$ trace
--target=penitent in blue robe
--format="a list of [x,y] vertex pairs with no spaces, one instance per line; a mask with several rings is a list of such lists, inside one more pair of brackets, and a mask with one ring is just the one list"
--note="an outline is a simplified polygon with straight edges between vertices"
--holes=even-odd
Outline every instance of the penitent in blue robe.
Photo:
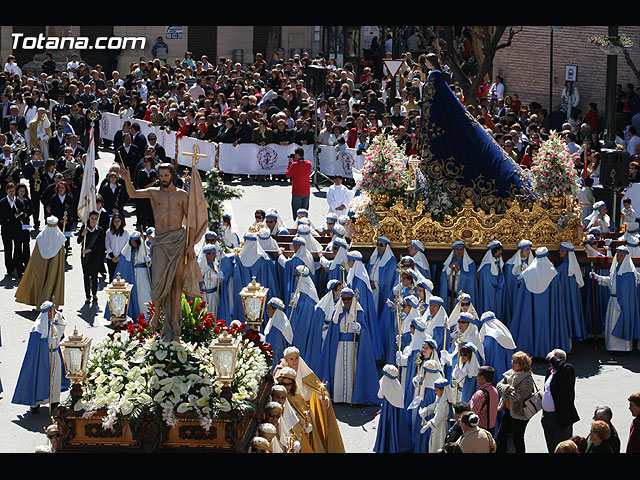
[[[417,420],[413,426],[413,437],[414,453],[429,453],[428,449],[429,441],[431,434],[431,429],[428,429],[424,434],[420,433],[422,426],[422,418],[418,415]],[[424,396],[420,404],[417,408],[418,412],[421,408],[425,408],[434,403],[437,399],[434,388],[424,388]],[[423,420],[427,422],[435,415],[431,414],[426,416]]]
[[[581,289],[583,309],[585,320],[585,328],[587,335],[592,335],[594,330],[594,322],[596,334],[602,334],[605,330],[605,323],[606,315],[609,299],[609,288],[601,285],[596,281],[590,278],[590,272],[594,270],[597,275],[605,276],[609,276],[609,269],[592,269],[591,264],[587,264],[585,268],[585,286]],[[594,309],[595,311],[595,323],[594,320]]]
[[[127,316],[135,322],[138,319],[140,314],[146,314],[146,311],[142,312],[139,307],[137,284],[135,277],[135,269],[144,269],[144,273],[146,274],[147,265],[143,263],[134,266],[133,262],[124,255],[121,254],[114,273],[114,279],[119,274],[122,279],[133,285],[130,296]],[[104,318],[110,321],[110,310],[107,304],[104,310]],[[132,248],[130,251],[131,258],[136,258],[137,252],[137,248]],[[149,274],[151,274],[151,264],[149,267]]]
[[352,283],[348,286],[355,292],[357,289],[359,296],[358,302],[364,311],[364,320],[370,333],[371,341],[375,360],[382,359],[384,350],[382,340],[380,333],[379,320],[371,288],[360,277],[354,276]]
[[374,453],[407,453],[412,451],[411,432],[407,419],[405,410],[394,406],[385,398],[382,401],[382,406],[379,417],[375,443],[373,449]]
[[293,332],[293,338],[292,343],[300,352],[300,356],[306,361],[313,356],[313,348],[309,348],[310,340],[314,342],[321,337],[321,333],[322,325],[313,324],[314,311],[316,305],[316,301],[304,292],[300,292],[298,301],[293,310],[289,304],[285,311],[290,321]]
[[[239,258],[236,257],[233,269],[233,307],[231,311],[231,317],[242,322],[246,321],[242,300],[240,293],[243,288],[252,282],[252,277],[256,277],[256,282],[269,289],[267,293],[267,297],[265,301],[267,302],[274,296],[280,298],[280,292],[274,262],[261,257],[256,260],[254,264],[249,267],[243,266]],[[223,259],[221,263],[221,268],[224,276]],[[225,284],[223,280],[223,288]]]
[[503,272],[500,268],[497,275],[492,274],[490,264],[486,264],[478,271],[478,297],[471,297],[474,301],[475,307],[480,314],[489,311],[493,311],[497,318],[504,319],[506,298],[506,292],[505,277]]
[[283,357],[283,353],[285,349],[291,346],[291,345],[286,339],[283,334],[279,329],[274,326],[273,325],[269,332],[265,337],[266,342],[271,346],[274,361],[271,370],[272,374],[279,362]]
[[[15,391],[11,403],[31,406],[35,406],[39,402],[50,398],[50,353],[48,343],[48,337],[41,338],[41,332],[35,331],[30,333],[26,352],[17,382]],[[61,391],[67,391],[70,385],[70,381],[66,377],[65,370],[59,345],[52,354],[59,356],[59,363],[62,370]]]
[[[467,293],[474,299],[478,298],[477,295],[477,285],[476,264],[472,261],[468,266],[468,270],[466,273],[462,267],[463,265],[462,260],[458,260],[454,258],[451,263],[457,262],[460,265],[460,269],[457,274],[458,281],[458,285],[455,293],[457,297],[459,291]],[[448,291],[447,271],[443,268],[440,277],[440,292],[439,296],[444,300],[447,313],[450,313],[450,299]]]
[[635,339],[640,339],[640,301],[634,272],[627,272],[620,275],[616,275],[616,300],[621,309],[620,314],[612,331],[611,332],[613,336],[626,340],[631,341]]
[[220,265],[220,270],[223,276],[223,279],[219,288],[219,302],[217,315],[219,319],[225,320],[229,324],[233,318],[232,317],[231,313],[233,305],[233,296],[230,290],[233,282],[233,275],[235,264],[238,258],[234,255],[226,255],[221,258]]
[[570,342],[568,328],[561,315],[559,280],[557,274],[550,283],[545,291],[539,294],[535,294],[528,290],[524,281],[519,290],[511,324],[509,328],[515,342],[519,349],[533,357],[540,358],[545,358],[548,353],[557,347],[569,353],[570,349]]
[[[392,308],[387,306],[386,301],[389,300],[395,303],[395,296],[392,289],[386,298],[382,311],[379,315],[378,320],[379,328],[379,332],[383,349],[383,358],[386,364],[396,365],[396,353],[398,349],[396,337],[398,335],[397,316],[395,304]],[[410,287],[403,287],[401,291],[402,299],[412,294]]]
[[[523,288],[523,280],[518,281],[517,276],[512,273],[513,265],[506,263],[504,267],[505,291],[504,315],[502,318],[497,316],[509,329],[512,317],[518,295],[519,288]],[[528,257],[521,260],[523,264],[528,265]]]
[[[363,317],[363,312],[358,310],[356,320],[361,326],[361,330],[356,336],[357,347],[356,360],[356,368],[352,400],[354,404],[369,405],[381,405],[381,400],[377,395],[379,380],[369,333]],[[343,340],[352,341],[353,333],[340,334],[340,321],[349,312],[343,311],[338,318],[337,323],[332,320],[329,325],[329,329],[319,358],[317,375],[321,381],[326,382],[329,394],[333,398],[333,392],[334,374],[336,370],[336,361],[338,342]]]
[[[392,292],[393,287],[397,284],[398,276],[396,271],[397,265],[393,260],[390,260],[378,270],[379,276],[376,286],[377,293],[374,296],[374,301],[377,297],[376,307],[376,311],[379,317],[380,316],[386,304],[386,300]],[[367,264],[366,268],[369,275],[371,274],[372,265]]]
[[296,267],[301,265],[305,265],[304,261],[298,257],[293,256],[287,260],[284,267],[277,261],[275,262],[274,267],[277,273],[278,283],[280,291],[292,294],[295,292],[297,286]]
[[583,311],[581,290],[573,276],[568,276],[569,260],[565,259],[556,269],[558,273],[559,281],[560,297],[562,301],[560,305],[560,312],[564,323],[568,326],[569,338],[581,341],[587,337],[584,312]]
[[507,349],[500,345],[496,339],[490,336],[485,336],[483,340],[484,358],[484,364],[493,367],[495,372],[492,384],[495,386],[503,377],[504,373],[512,368],[511,361],[516,349]]

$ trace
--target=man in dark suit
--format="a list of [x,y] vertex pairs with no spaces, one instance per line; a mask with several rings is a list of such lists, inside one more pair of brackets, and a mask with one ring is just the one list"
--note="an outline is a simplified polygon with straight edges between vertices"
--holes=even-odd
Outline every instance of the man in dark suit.
[[[116,153],[118,149],[122,144],[122,138],[125,133],[130,133],[131,121],[125,120],[122,125],[122,129],[117,131],[114,135],[113,144],[113,148]],[[116,161],[121,161],[117,158],[116,156]]]
[[132,172],[134,171],[138,163],[143,156],[137,146],[132,143],[132,137],[130,133],[124,133],[122,137],[123,144],[116,150],[116,161],[122,161],[125,167],[126,167]]
[[64,94],[59,94],[57,97],[57,103],[53,106],[52,111],[52,117],[56,124],[59,124],[63,116],[69,116],[71,113],[71,109],[70,105],[66,104],[66,98]]
[[57,125],[55,130],[53,134],[49,140],[49,154],[53,155],[60,151],[62,146],[65,144],[65,136],[63,133],[63,125]]
[[239,120],[238,124],[236,128],[236,143],[251,143],[253,129],[251,125],[248,121],[248,117],[246,112],[241,112],[239,116]]
[[34,148],[31,152],[31,154],[27,159],[24,166],[23,171],[24,178],[29,181],[29,189],[33,212],[34,228],[39,231],[40,223],[40,200],[43,187],[42,176],[44,173],[44,162],[42,158],[42,153],[38,148]]
[[150,132],[148,136],[148,146],[153,147],[155,151],[155,155],[160,161],[162,163],[167,161],[167,157],[165,148],[161,145],[157,143],[157,138],[156,133]]
[[26,119],[24,115],[18,114],[19,110],[17,105],[14,104],[9,106],[9,115],[4,117],[2,121],[2,133],[6,133],[10,131],[10,122],[15,121],[17,125],[17,131],[23,136],[27,128]]
[[[87,129],[87,122],[82,110],[82,106],[81,102],[71,106],[71,113],[69,116],[70,124],[74,131],[75,135],[77,135],[81,141],[84,142],[86,137]],[[83,147],[86,146],[82,143]]]
[[0,95],[0,122],[3,122],[4,117],[8,117],[10,113],[10,106],[14,104],[10,99],[9,95],[6,94],[8,93],[2,93],[2,95]]
[[19,278],[24,271],[24,267],[21,262],[22,256],[22,218],[25,214],[25,208],[23,203],[16,195],[16,188],[15,184],[11,182],[5,187],[6,196],[0,200],[0,218],[1,234],[4,251],[4,257],[7,276],[13,276],[15,270]]
[[[136,199],[136,206],[137,228],[142,231],[146,231],[146,228],[155,226],[153,211],[151,206],[150,199]],[[145,166],[137,173],[137,185],[142,189],[147,188],[153,184],[157,180],[158,176],[153,159],[150,157],[145,157],[143,165]]]
[[572,438],[573,433],[573,424],[579,420],[579,416],[575,406],[575,371],[572,365],[566,362],[566,354],[563,350],[555,349],[547,355],[546,360],[551,364],[545,375],[545,383],[542,404],[542,425],[549,454],[553,453],[559,442]]
[[114,171],[110,171],[107,176],[106,182],[102,183],[99,189],[99,193],[103,200],[105,209],[109,214],[113,214],[117,213],[124,214],[124,206],[127,200],[126,187],[123,179],[121,183],[118,173]]
[[82,156],[83,154],[87,153],[84,147],[79,144],[80,137],[76,134],[74,135],[70,135],[69,140],[69,145],[63,144],[58,151],[58,158],[65,155],[66,148],[71,148],[73,158],[77,158]]
[[141,128],[139,123],[135,122],[131,124],[132,143],[137,146],[140,152],[145,152],[148,143],[146,137],[141,132]]

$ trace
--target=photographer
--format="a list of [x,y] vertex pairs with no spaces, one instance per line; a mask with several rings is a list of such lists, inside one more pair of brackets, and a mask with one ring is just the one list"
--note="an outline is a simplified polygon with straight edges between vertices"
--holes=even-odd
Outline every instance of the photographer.
[[312,172],[312,165],[310,161],[304,159],[304,150],[301,146],[295,149],[294,154],[289,155],[289,162],[285,174],[287,178],[291,178],[292,184],[292,198],[291,202],[293,218],[296,221],[298,209],[304,209],[309,210],[310,188],[310,179]]

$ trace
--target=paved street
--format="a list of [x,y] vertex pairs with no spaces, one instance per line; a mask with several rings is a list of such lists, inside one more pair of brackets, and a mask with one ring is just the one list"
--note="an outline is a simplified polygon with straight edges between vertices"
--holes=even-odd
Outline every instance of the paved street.
[[[0,396],[0,453],[31,453],[37,446],[47,443],[42,431],[50,422],[47,409],[43,407],[39,416],[28,413],[29,407],[11,404],[11,399],[26,347],[29,332],[37,315],[29,306],[15,303],[14,295],[18,282],[5,277],[0,283],[0,324],[2,343],[0,350],[0,377],[4,391]],[[583,436],[587,435],[594,407],[599,404],[611,406],[614,415],[612,422],[618,430],[624,450],[632,417],[629,412],[627,398],[633,392],[640,391],[640,353],[637,349],[628,354],[610,354],[604,351],[602,340],[596,350],[590,340],[574,347],[574,351],[569,356],[569,362],[575,366],[578,377],[576,389],[576,403],[581,419],[574,427],[574,433]],[[67,322],[66,333],[68,337],[76,326],[79,332],[96,342],[105,337],[111,330],[103,316],[106,303],[106,294],[99,290],[99,304],[85,305],[78,246],[73,238],[72,243],[73,252],[68,260],[66,280],[66,295],[63,313]],[[233,215],[233,225],[241,238],[253,221],[253,211],[257,208],[277,208],[287,225],[291,223],[290,186],[283,182],[266,182],[255,185],[245,182],[233,182],[246,190],[243,198],[229,203],[227,211]],[[376,408],[335,405],[347,451],[356,453],[371,452],[375,441],[377,423]],[[526,437],[527,451],[532,452],[546,452],[539,414],[528,425]],[[325,196],[327,184],[319,191],[313,187],[310,205],[310,217],[316,225],[322,224],[327,210]],[[113,154],[101,152],[98,167],[102,179],[113,159]],[[545,367],[544,362],[535,361],[533,366],[538,385],[541,389]],[[135,217],[128,217],[127,228],[132,230]]]

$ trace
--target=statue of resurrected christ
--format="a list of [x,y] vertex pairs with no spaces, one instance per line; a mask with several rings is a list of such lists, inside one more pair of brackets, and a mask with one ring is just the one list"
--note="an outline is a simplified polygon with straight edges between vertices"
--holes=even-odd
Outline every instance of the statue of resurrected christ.
[[150,199],[155,221],[155,230],[150,252],[152,261],[151,298],[155,305],[154,315],[150,322],[150,328],[154,331],[158,324],[160,309],[165,313],[162,330],[162,339],[167,342],[180,340],[182,315],[181,310],[182,292],[189,296],[200,296],[199,282],[201,275],[193,248],[198,239],[197,235],[189,235],[182,221],[188,217],[189,203],[189,192],[175,186],[177,176],[175,167],[169,163],[160,163],[157,168],[160,186],[137,189],[132,184],[129,170],[125,166],[121,170],[121,175],[125,182],[128,195],[135,199]]

